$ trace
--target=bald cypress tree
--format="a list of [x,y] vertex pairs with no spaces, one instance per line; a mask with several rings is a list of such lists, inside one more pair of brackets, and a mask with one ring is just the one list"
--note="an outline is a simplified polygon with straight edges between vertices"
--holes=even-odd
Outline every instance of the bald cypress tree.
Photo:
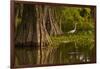
[[[38,49],[37,52],[37,64],[43,64],[44,62],[46,52],[44,51],[43,50],[44,47],[47,47],[52,45],[52,42],[50,36],[58,35],[62,34],[62,30],[60,29],[58,24],[55,18],[56,17],[58,16],[54,14],[56,12],[53,9],[53,7],[45,5],[37,5],[27,4],[23,4],[21,8],[19,3],[18,6],[17,5],[15,12],[16,10],[16,17],[15,15],[16,19],[15,21],[16,25],[16,28],[15,32],[16,30],[15,40],[16,40],[15,42],[16,46],[23,46],[23,48],[26,46],[30,46],[28,47],[32,46],[36,47]],[[20,19],[20,23],[17,22],[18,18]],[[30,59],[32,59],[31,57]],[[19,16],[21,17],[18,17]]]

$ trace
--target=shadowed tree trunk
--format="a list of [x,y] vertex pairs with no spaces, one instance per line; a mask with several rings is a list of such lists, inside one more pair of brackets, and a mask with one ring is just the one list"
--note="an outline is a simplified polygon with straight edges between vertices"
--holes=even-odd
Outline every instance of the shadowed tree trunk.
[[[16,36],[16,42],[22,43],[29,42],[34,42],[39,44],[40,43],[40,39],[42,39],[43,42],[41,43],[44,43],[46,41],[47,44],[51,42],[49,35],[58,35],[62,34],[62,32],[58,25],[57,21],[55,19],[54,11],[51,9],[53,8],[45,5],[44,6],[42,5],[34,5],[36,6],[32,5],[29,5],[25,4],[23,10],[23,14],[21,20],[22,20],[20,24],[18,26],[16,30],[17,31]],[[41,38],[40,36],[41,34]],[[48,24],[50,25],[47,25]]]
[[[37,56],[37,47],[38,49],[37,45],[38,47],[37,42],[36,27],[36,15],[35,14],[36,12],[34,7],[36,6],[29,4],[31,5],[24,4],[23,7],[23,11],[21,19],[21,23],[17,25],[17,27],[15,31],[16,31],[15,39],[16,53],[15,51],[16,55],[16,60],[15,61],[19,63],[17,64],[25,64],[23,65],[28,64],[36,64],[37,61],[33,59],[35,58],[36,60]],[[31,56],[29,55],[32,54]]]
[[[23,11],[21,19],[21,23],[17,25],[16,32],[16,39],[15,37],[16,43],[15,41],[16,46],[20,46],[21,43],[21,47],[22,45],[24,49],[24,46],[33,46],[37,48],[38,49],[36,53],[37,53],[37,64],[44,64],[44,61],[46,56],[48,57],[46,54],[45,56],[46,53],[43,48],[46,47],[51,46],[52,44],[52,42],[50,38],[51,35],[58,35],[62,34],[62,32],[58,25],[58,24],[54,17],[55,17],[54,12],[52,9],[52,7],[44,5],[33,5],[29,4],[31,5],[24,4],[22,10],[23,8]],[[21,56],[20,58],[22,58]]]

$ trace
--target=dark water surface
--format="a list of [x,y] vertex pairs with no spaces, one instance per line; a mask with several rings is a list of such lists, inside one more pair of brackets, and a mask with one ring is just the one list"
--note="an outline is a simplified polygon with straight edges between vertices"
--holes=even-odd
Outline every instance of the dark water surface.
[[60,43],[58,46],[54,46],[42,47],[40,51],[40,47],[38,46],[34,46],[30,45],[28,46],[20,45],[16,45],[15,64],[16,66],[21,65],[27,65],[31,64],[29,65],[42,64],[71,64],[84,63],[95,62],[93,61],[95,58],[94,54],[95,56],[94,46],[88,46],[84,44],[85,45],[81,45],[80,43],[73,42],[69,42],[65,43],[64,42]]

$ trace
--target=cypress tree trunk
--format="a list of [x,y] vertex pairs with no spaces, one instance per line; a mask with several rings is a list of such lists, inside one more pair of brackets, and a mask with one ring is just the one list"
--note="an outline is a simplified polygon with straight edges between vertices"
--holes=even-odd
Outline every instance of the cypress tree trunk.
[[[61,35],[63,33],[58,24],[59,24],[55,18],[56,18],[56,14],[55,16],[53,8],[54,7],[49,8],[48,12],[49,10],[48,14],[49,12],[49,17],[51,26],[50,35]],[[55,13],[56,13],[56,12],[55,11]],[[59,19],[58,18],[58,20],[59,20]]]
[[[36,47],[37,51],[38,52],[34,52],[38,55],[35,56],[37,57],[36,64],[43,64],[47,62],[45,59],[45,57],[49,57],[46,55],[50,53],[48,53],[43,49],[49,47],[52,45],[52,40],[51,42],[50,36],[54,35],[58,35],[62,34],[62,32],[58,25],[57,21],[55,19],[54,10],[53,12],[52,7],[45,5],[40,5],[24,4],[23,7],[23,11],[21,19],[21,23],[19,24],[18,25],[16,29],[16,38],[15,36],[16,43],[15,41],[16,46],[22,46],[25,50],[23,51],[27,52],[22,55],[24,55],[23,57],[24,57],[29,56],[27,57],[31,56],[28,54],[25,56],[26,55],[24,54],[29,53],[29,51],[28,51],[24,48],[28,48],[24,46],[29,46],[29,47],[33,46]],[[26,60],[30,60],[28,61],[32,60],[32,56],[31,58],[24,59],[24,61]],[[20,55],[21,55],[19,52],[19,56],[21,57],[19,57],[17,60],[21,58],[23,58]],[[29,63],[31,63],[27,61],[25,64]],[[30,50],[30,54],[31,52]],[[19,63],[21,63],[20,61]],[[18,54],[17,55],[18,57]]]

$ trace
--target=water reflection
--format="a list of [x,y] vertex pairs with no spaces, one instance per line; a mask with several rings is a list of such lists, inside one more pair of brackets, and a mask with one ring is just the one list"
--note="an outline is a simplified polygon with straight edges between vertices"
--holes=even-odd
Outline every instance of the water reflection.
[[[92,46],[85,46],[85,44],[81,46],[79,43],[75,42],[63,42],[61,43],[57,46],[53,46],[43,47],[41,51],[40,52],[40,48],[38,46],[34,47],[33,45],[26,46],[20,45],[16,46],[16,55],[15,64],[16,66],[19,65],[35,64],[67,64],[80,63],[93,62],[93,58],[94,60],[93,56],[95,55],[93,49],[95,48],[93,47],[92,49],[88,48]],[[43,54],[40,54],[41,53]]]

